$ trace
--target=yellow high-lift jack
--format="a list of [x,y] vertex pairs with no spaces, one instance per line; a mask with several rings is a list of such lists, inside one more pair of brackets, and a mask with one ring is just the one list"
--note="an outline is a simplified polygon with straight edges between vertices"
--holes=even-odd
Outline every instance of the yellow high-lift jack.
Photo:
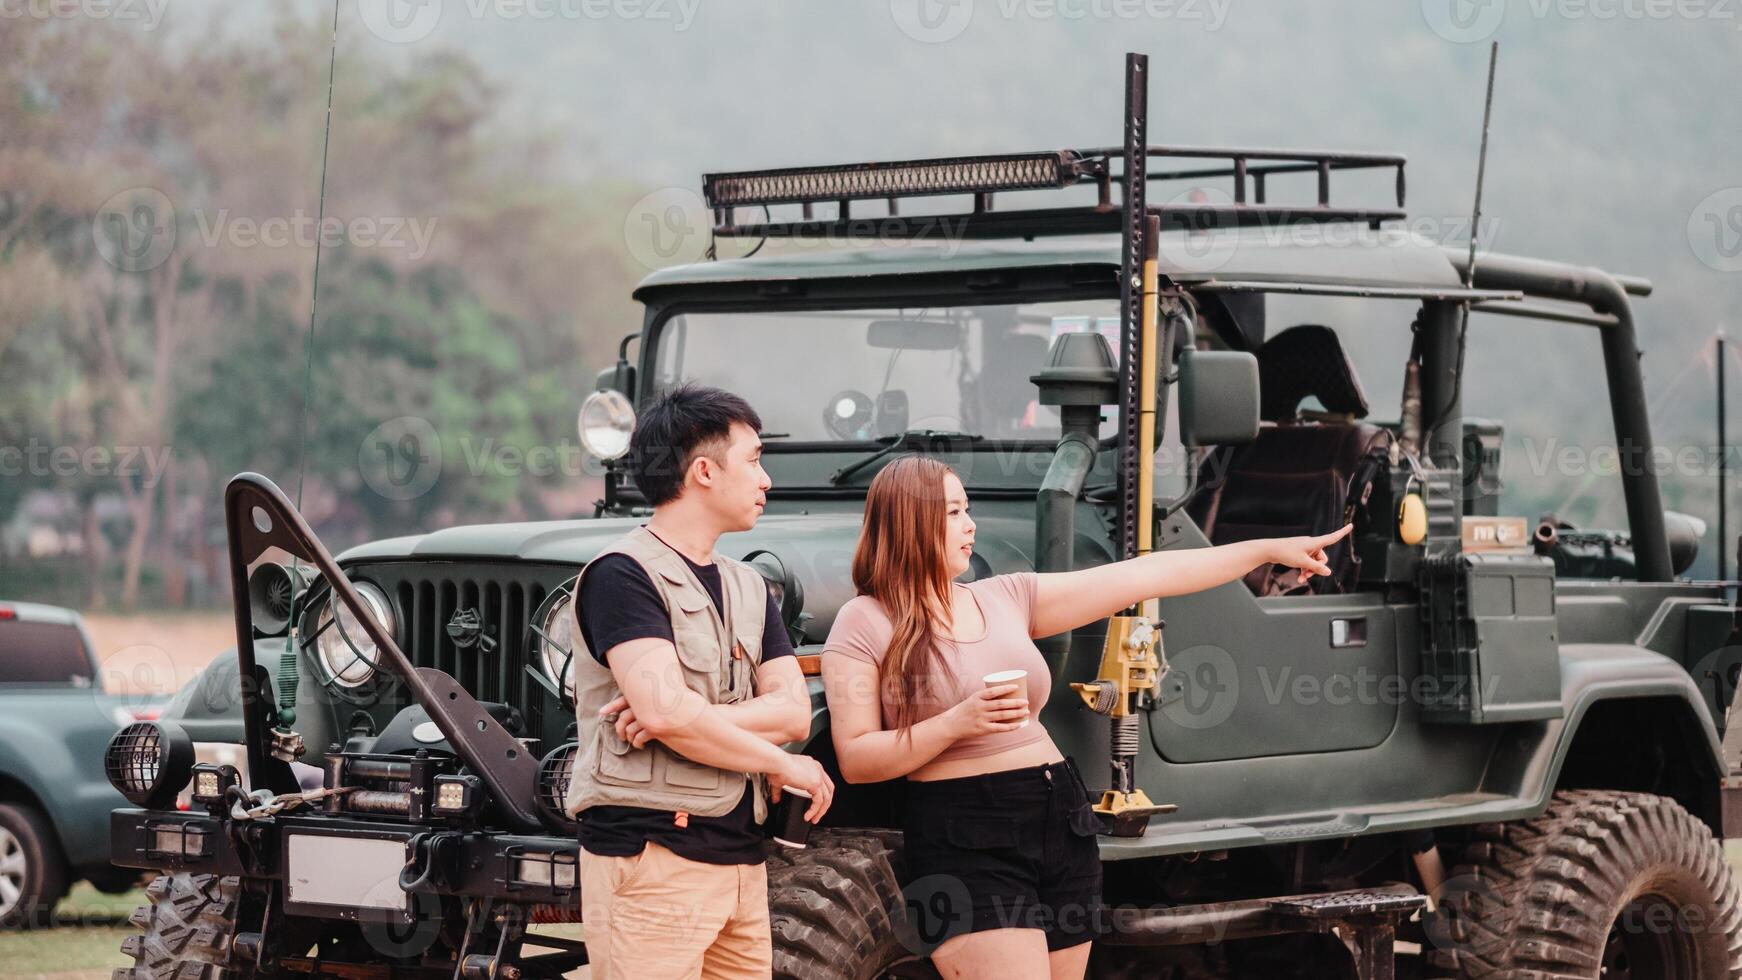
[[[1071,684],[1088,707],[1111,720],[1110,759],[1113,783],[1094,807],[1112,836],[1142,836],[1151,816],[1176,811],[1177,804],[1156,804],[1135,784],[1134,765],[1141,744],[1141,709],[1153,698],[1167,669],[1162,649],[1158,599],[1150,598],[1123,615],[1110,618],[1097,680]],[[1137,380],[1136,555],[1149,554],[1153,547],[1153,466],[1156,436],[1157,358],[1169,355],[1168,337],[1158,328],[1158,219],[1145,214],[1141,247],[1141,291],[1137,353],[1140,367]],[[1144,175],[1127,173],[1127,205],[1143,213],[1140,195]],[[1127,156],[1128,161],[1141,158],[1141,153]],[[1127,113],[1135,121],[1142,113]]]

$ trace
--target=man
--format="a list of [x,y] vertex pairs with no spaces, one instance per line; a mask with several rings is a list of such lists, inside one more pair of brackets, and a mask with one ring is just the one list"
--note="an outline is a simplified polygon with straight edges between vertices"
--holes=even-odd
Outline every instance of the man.
[[811,793],[810,820],[818,820],[832,799],[833,784],[816,761],[778,748],[809,731],[809,695],[777,608],[757,571],[712,550],[722,533],[751,529],[763,509],[770,480],[761,466],[760,417],[739,397],[717,389],[684,385],[653,404],[638,421],[627,460],[636,485],[653,507],[651,519],[605,549],[586,566],[576,587],[579,636],[574,663],[579,749],[567,807],[580,820],[582,913],[593,980],[770,976],[772,955],[761,825],[767,813],[764,778],[775,801],[784,785]]

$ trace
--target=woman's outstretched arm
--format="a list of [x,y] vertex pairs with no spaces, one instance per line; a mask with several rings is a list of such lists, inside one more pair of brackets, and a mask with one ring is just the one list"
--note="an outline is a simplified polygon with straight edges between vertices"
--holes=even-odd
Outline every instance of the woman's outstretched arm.
[[1082,570],[1038,574],[1032,632],[1035,637],[1049,636],[1098,621],[1147,599],[1189,594],[1239,579],[1257,566],[1275,562],[1303,570],[1304,577],[1330,574],[1325,549],[1352,531],[1352,523],[1338,530],[1325,535],[1255,539],[1214,547],[1154,553]]

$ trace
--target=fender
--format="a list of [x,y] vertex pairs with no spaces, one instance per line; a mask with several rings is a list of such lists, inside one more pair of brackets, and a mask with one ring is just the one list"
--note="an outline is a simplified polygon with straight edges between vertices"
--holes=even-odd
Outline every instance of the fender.
[[1562,698],[1566,713],[1550,741],[1549,750],[1517,767],[1521,785],[1534,804],[1528,817],[1545,811],[1555,788],[1559,785],[1570,751],[1592,709],[1601,704],[1651,700],[1673,704],[1675,712],[1695,734],[1691,763],[1705,775],[1713,793],[1709,804],[1685,800],[1680,802],[1720,833],[1720,820],[1716,808],[1716,792],[1723,770],[1721,740],[1703,695],[1684,667],[1668,657],[1633,644],[1563,644],[1562,648]]
[[110,738],[121,726],[112,713],[115,705],[108,696],[91,688],[7,694],[5,710],[0,710],[0,783],[13,782],[31,794],[59,835],[61,848],[73,868],[107,865],[109,858],[108,813],[128,803],[104,776],[101,761]]

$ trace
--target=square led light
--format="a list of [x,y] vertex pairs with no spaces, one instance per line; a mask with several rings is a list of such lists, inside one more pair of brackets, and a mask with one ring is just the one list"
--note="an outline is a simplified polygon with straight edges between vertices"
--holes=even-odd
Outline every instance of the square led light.
[[549,886],[552,882],[552,866],[549,854],[540,853],[516,858],[514,879],[517,883],[535,885]]
[[463,810],[466,805],[466,792],[468,788],[464,782],[442,782],[438,784],[437,792],[436,809],[443,811],[456,811]]
[[233,766],[203,763],[193,766],[190,794],[194,802],[210,807],[222,803],[228,788],[239,784],[239,774]]
[[578,882],[576,857],[572,852],[530,852],[515,858],[513,880],[518,884],[542,886],[560,889],[574,889]]
[[171,825],[152,829],[153,853],[192,857],[199,857],[205,855],[205,832],[203,828],[191,825]]
[[573,855],[559,853],[553,856],[552,875],[554,888],[575,888],[577,883],[577,866]]

